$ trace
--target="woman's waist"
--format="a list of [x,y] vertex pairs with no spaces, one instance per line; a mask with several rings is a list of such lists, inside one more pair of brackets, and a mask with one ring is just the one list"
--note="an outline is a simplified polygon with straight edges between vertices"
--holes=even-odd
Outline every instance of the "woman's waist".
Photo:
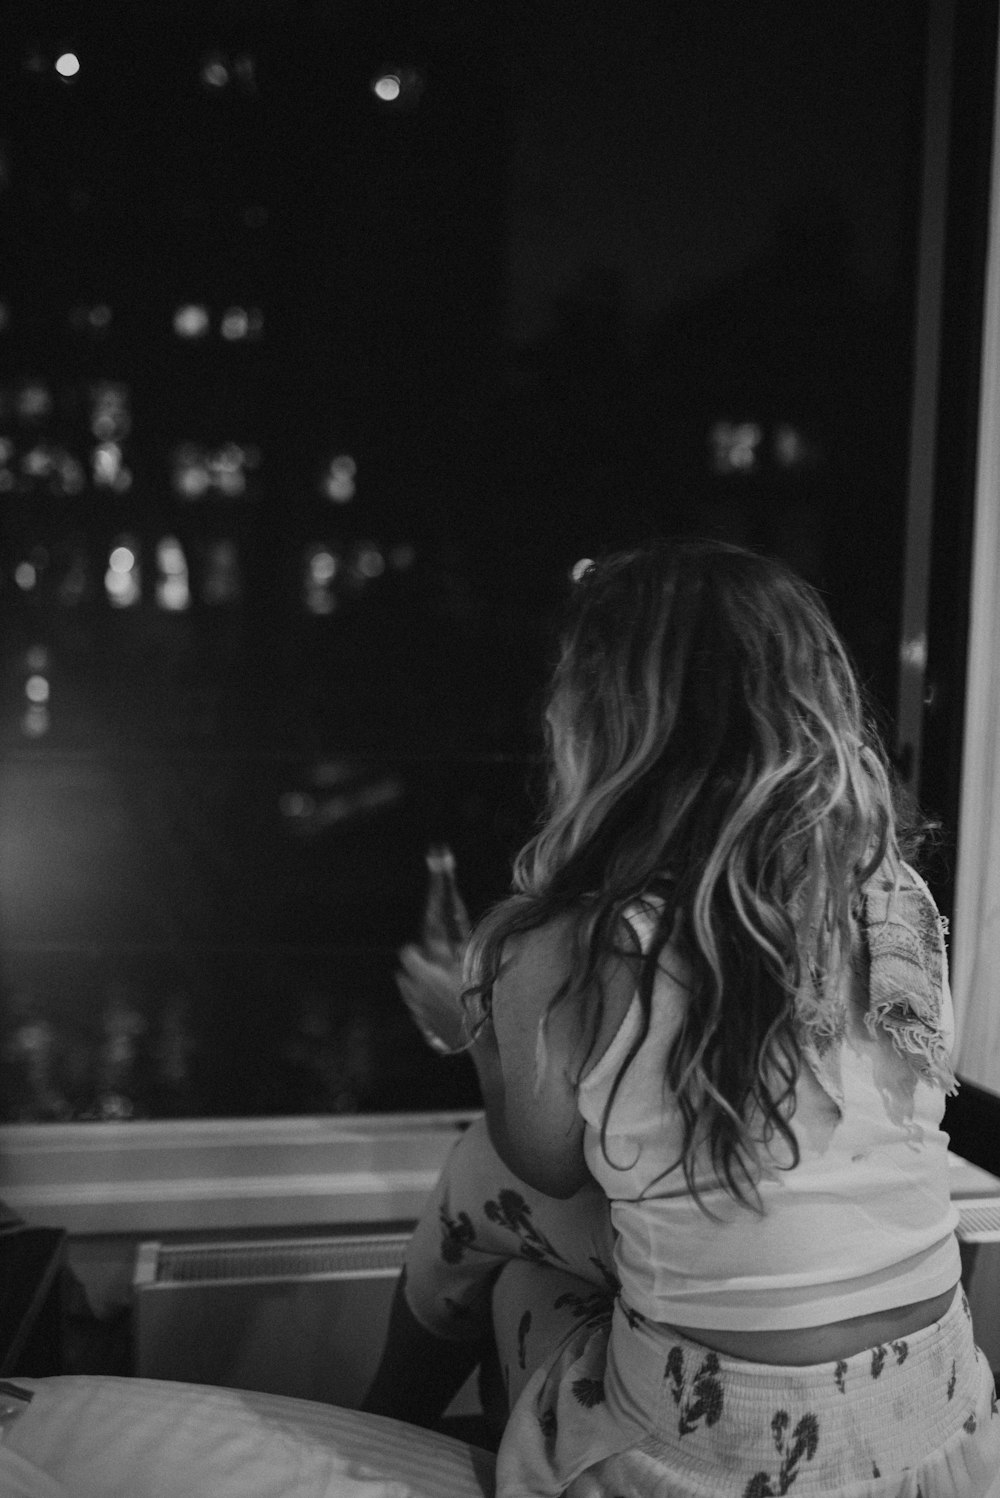
[[699,1345],[731,1357],[752,1362],[795,1367],[845,1360],[877,1347],[895,1344],[933,1325],[946,1315],[955,1297],[956,1284],[940,1293],[909,1304],[869,1312],[837,1321],[783,1329],[749,1330],[706,1328],[695,1325],[662,1324],[667,1335],[675,1333]]
[[960,1282],[930,1298],[843,1322],[797,1328],[782,1341],[772,1332],[747,1333],[655,1322],[636,1314],[620,1295],[615,1304],[608,1349],[608,1376],[618,1395],[624,1390],[641,1398],[640,1390],[653,1387],[671,1358],[671,1349],[680,1346],[688,1363],[728,1371],[748,1388],[815,1375],[823,1382],[818,1370],[835,1370],[846,1364],[876,1376],[887,1359],[895,1365],[910,1363],[910,1372],[920,1361],[940,1368],[942,1350],[954,1356],[956,1347],[971,1339],[970,1311]]

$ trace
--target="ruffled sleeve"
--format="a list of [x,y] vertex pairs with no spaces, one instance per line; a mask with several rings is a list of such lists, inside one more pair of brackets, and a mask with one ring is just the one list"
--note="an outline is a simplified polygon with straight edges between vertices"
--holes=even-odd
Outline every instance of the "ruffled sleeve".
[[864,1021],[871,1034],[887,1031],[897,1049],[922,1078],[942,1087],[950,1096],[959,1090],[951,1059],[945,1012],[946,959],[943,922],[927,887],[905,864],[898,883],[878,874],[864,890],[863,918],[870,959],[869,1001]]

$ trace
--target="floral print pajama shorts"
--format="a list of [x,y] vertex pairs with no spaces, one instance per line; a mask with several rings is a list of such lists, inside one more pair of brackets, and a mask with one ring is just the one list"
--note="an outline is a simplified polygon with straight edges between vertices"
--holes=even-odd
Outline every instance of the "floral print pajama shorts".
[[479,1340],[493,1328],[510,1409],[497,1460],[497,1498],[766,1498],[789,1493],[799,1498],[1000,1498],[1000,1417],[992,1373],[974,1341],[967,1303],[961,1289],[942,1320],[904,1339],[869,1349],[847,1360],[798,1368],[761,1364],[723,1356],[641,1317],[622,1302],[614,1269],[614,1244],[607,1200],[596,1185],[565,1201],[544,1196],[518,1180],[495,1155],[482,1122],[475,1123],[456,1146],[410,1244],[406,1265],[406,1297],[415,1316],[428,1330],[449,1341]]

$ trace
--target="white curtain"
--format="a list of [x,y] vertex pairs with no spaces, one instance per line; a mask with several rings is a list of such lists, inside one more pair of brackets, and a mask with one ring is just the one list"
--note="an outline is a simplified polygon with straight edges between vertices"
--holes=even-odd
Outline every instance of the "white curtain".
[[984,318],[966,704],[955,903],[951,946],[957,1034],[957,1071],[970,1080],[1000,1094],[1000,108],[995,107],[989,241]]

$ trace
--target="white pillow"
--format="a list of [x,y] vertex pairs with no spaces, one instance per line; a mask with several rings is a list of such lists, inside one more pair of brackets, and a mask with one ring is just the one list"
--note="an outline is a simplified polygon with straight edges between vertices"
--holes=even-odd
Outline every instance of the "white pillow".
[[76,1376],[15,1381],[35,1394],[32,1402],[5,1428],[0,1445],[0,1492],[13,1498],[261,1498],[491,1498],[494,1488],[492,1455],[446,1437],[379,1416],[271,1394],[142,1379]]

